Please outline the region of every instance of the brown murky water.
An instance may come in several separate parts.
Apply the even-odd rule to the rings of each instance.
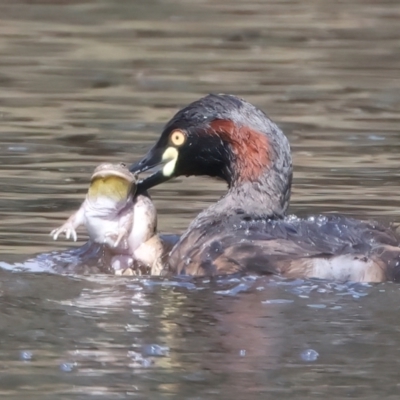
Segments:
[[[292,144],[295,166],[292,211],[300,214],[338,211],[358,217],[399,221],[400,43],[400,3],[396,0],[336,2],[320,0],[287,1],[183,0],[111,1],[47,0],[7,1],[0,2],[0,96],[1,262],[9,266],[42,252],[66,248],[71,243],[51,241],[47,233],[61,222],[82,201],[92,169],[102,161],[134,161],[140,157],[157,137],[164,123],[182,106],[208,92],[229,92],[244,96],[265,110],[286,132]],[[250,277],[212,281],[133,279],[99,276],[71,277],[0,270],[0,397],[6,399],[202,399],[327,398],[398,399],[398,377],[400,285],[391,284],[369,286],[295,281]],[[152,191],[159,213],[161,231],[181,233],[197,213],[224,193],[223,184],[204,178],[186,178],[167,183]]]

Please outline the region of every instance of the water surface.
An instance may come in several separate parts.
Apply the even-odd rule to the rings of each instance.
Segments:
[[[47,233],[62,222],[82,201],[92,169],[101,162],[136,161],[158,136],[164,123],[181,107],[209,92],[227,92],[243,96],[266,111],[285,131],[292,145],[295,171],[291,212],[301,214],[338,211],[352,216],[398,222],[398,170],[400,106],[400,4],[396,1],[327,2],[322,0],[284,1],[201,1],[62,1],[30,0],[0,3],[0,97],[1,261],[10,265],[44,252],[65,249],[71,243],[51,241]],[[72,277],[2,270],[0,288],[1,315],[0,394],[3,399],[148,399],[182,398],[189,399],[339,398],[398,398],[398,356],[400,286],[389,283],[371,286],[281,280],[276,278],[246,277],[217,280],[189,280],[131,279],[97,275]],[[159,212],[160,230],[180,234],[199,211],[216,200],[225,190],[223,183],[204,178],[180,178],[151,190]],[[79,246],[85,242],[85,234],[81,230]]]

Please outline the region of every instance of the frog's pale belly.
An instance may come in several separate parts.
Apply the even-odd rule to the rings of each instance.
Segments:
[[[104,207],[105,203],[104,201],[94,204],[89,202],[85,208],[85,225],[89,234],[91,239],[97,243],[106,244],[115,252],[133,255],[134,251],[143,243],[152,237],[155,233],[156,221],[153,216],[156,212],[153,204],[149,198],[145,196],[140,195],[135,198],[134,203],[128,203],[125,207],[121,209],[109,207]],[[113,244],[121,234],[121,239],[117,246]]]
[[[118,218],[108,218],[103,216],[89,215],[92,213],[86,213],[85,218],[85,225],[92,241],[99,243],[105,243],[106,239],[110,234],[114,234],[118,235],[119,227],[119,222]]]

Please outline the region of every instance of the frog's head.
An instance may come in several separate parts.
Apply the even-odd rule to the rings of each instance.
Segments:
[[[116,203],[125,203],[136,191],[136,187],[137,177],[129,171],[125,164],[121,163],[117,164],[103,163],[96,168],[92,176],[90,186],[88,192],[88,199],[92,201],[97,201],[101,199],[106,199],[109,201]]]

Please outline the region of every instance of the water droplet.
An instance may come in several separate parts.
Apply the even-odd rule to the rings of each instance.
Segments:
[[[290,215],[285,218],[286,221],[291,223],[296,222],[297,222],[299,218],[295,215]]]
[[[185,261],[185,265],[189,265],[191,262],[191,258],[190,257],[186,257]]]
[[[31,361],[33,357],[33,353],[29,351],[27,351],[23,350],[25,351],[20,351],[19,356],[20,360],[27,361]]]
[[[239,351],[239,355],[242,357],[244,357],[246,354],[246,350],[242,349]]]
[[[141,363],[141,365],[145,368],[146,368],[150,367],[153,363],[153,361],[149,359],[144,358]]]
[[[153,363],[152,359],[147,358],[143,357],[143,355],[134,351],[128,351],[128,358],[129,356],[132,360],[134,362],[128,365],[132,368],[136,368],[139,366],[145,367],[146,368],[152,365]]]
[[[302,352],[300,356],[303,361],[309,362],[313,362],[317,360],[319,356],[319,353],[316,351],[312,349],[307,349]]]
[[[77,363],[73,362],[74,363],[68,362],[63,362],[65,363],[61,363],[59,367],[62,372],[72,372],[75,368],[77,365]]]
[[[163,357],[168,355],[169,351],[169,347],[155,344],[149,344],[151,345],[147,345],[143,346],[142,350],[142,354],[146,356],[152,356]]]

